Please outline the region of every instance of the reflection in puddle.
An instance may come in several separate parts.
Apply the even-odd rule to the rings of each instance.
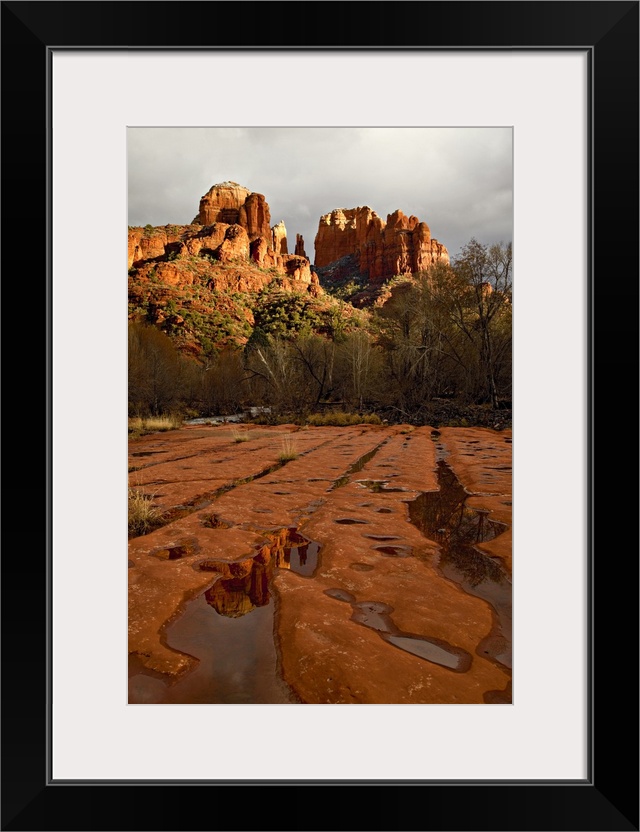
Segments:
[[[506,530],[507,526],[489,519],[488,511],[474,510],[466,506],[467,493],[447,464],[440,459],[438,466],[439,491],[424,493],[408,504],[410,520],[427,537],[440,545],[439,569],[444,576],[458,584],[468,593],[484,599],[492,606],[497,620],[493,630],[478,646],[477,651],[480,655],[491,657],[505,667],[511,668],[512,584],[500,564],[477,548],[476,544],[491,540]]]
[[[205,594],[206,602],[220,615],[235,618],[245,615],[258,607],[266,606],[269,602],[269,594],[267,569],[265,565],[254,560],[249,574],[243,577],[233,577],[217,581]]]
[[[218,573],[220,577],[200,596],[188,604],[183,615],[166,629],[166,643],[170,647],[200,660],[196,669],[172,685],[144,675],[136,675],[130,681],[129,694],[131,703],[283,703],[294,702],[295,698],[280,676],[274,632],[275,603],[272,591],[272,577],[275,569],[287,569],[308,577],[313,576],[318,564],[319,545],[299,534],[294,527],[265,534],[266,541],[257,548],[257,554],[240,561],[203,560],[197,566],[198,570]]]
[[[302,536],[293,528],[287,528],[280,531],[272,540],[272,544],[262,548],[263,554],[267,550],[274,563],[275,567],[289,570],[310,578],[315,573],[318,563],[319,544]]]
[[[198,566],[201,571],[211,571],[220,573],[223,577],[212,586],[205,594],[207,600],[219,614],[234,617],[248,613],[257,607],[266,605],[269,600],[269,586],[274,568],[287,569],[307,577],[313,576],[318,564],[319,544],[298,534],[295,528],[286,528],[268,535],[268,541],[258,547],[258,554],[245,560],[233,562],[213,560],[201,561]]]

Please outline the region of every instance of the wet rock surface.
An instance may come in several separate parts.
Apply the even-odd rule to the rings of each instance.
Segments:
[[[249,439],[238,444],[228,427],[196,426],[160,435],[151,435],[130,442],[130,485],[153,497],[164,524],[149,534],[130,539],[128,559],[129,601],[130,702],[347,703],[506,703],[511,701],[511,441],[509,430],[443,428],[432,436],[432,429],[395,426],[245,428]],[[294,443],[297,457],[283,464],[280,458],[284,440]],[[452,547],[451,538],[462,538],[466,550]]]

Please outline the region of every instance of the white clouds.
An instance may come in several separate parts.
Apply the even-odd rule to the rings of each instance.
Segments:
[[[472,236],[486,243],[512,239],[512,130],[508,128],[129,128],[128,141],[129,223],[138,225],[190,222],[197,212],[200,198],[213,184],[230,179],[265,195],[271,209],[273,223],[284,219],[290,240],[302,232],[308,254],[313,256],[313,243],[320,215],[335,208],[368,205],[383,217],[397,209],[429,223],[433,236],[446,245],[453,257]]]

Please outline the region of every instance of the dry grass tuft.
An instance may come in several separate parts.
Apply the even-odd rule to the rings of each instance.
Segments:
[[[130,438],[137,438],[144,435],[156,432],[160,432],[178,429],[182,426],[183,422],[182,416],[176,415],[166,415],[168,416],[150,417],[137,417],[129,418],[128,423],[128,431]]]
[[[281,462],[287,462],[296,459],[299,455],[299,454],[294,436],[289,435],[282,438],[282,449],[277,459]]]
[[[307,424],[314,426],[348,426],[362,424],[381,424],[381,418],[376,414],[369,414],[347,413],[340,411],[333,411],[331,412],[310,414],[307,418]]]
[[[160,516],[160,512],[158,508],[153,505],[153,496],[149,496],[134,488],[129,487],[128,494],[128,528],[130,537],[138,536],[144,534],[153,529]]]

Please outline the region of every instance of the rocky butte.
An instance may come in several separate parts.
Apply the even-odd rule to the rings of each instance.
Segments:
[[[215,185],[201,198],[198,213],[190,225],[170,225],[162,227],[130,228],[128,242],[128,268],[137,270],[140,277],[151,268],[162,282],[175,285],[181,282],[181,262],[201,258],[210,270],[216,264],[251,265],[274,271],[269,277],[256,273],[246,276],[246,282],[257,284],[232,287],[244,290],[259,289],[278,275],[299,285],[304,283],[313,295],[320,291],[317,276],[311,272],[309,259],[299,254],[288,254],[285,224],[281,222],[272,227],[269,206],[262,194],[252,192],[235,182],[227,181]],[[224,288],[225,274],[212,275],[213,288]]]
[[[449,263],[449,255],[446,247],[431,237],[429,226],[414,216],[407,217],[400,209],[388,215],[386,223],[368,206],[350,209],[336,209],[320,217],[318,232],[315,239],[315,265],[319,270],[330,266],[343,258],[351,258],[353,268],[370,283],[379,284],[397,275],[412,274],[426,269],[438,261]]]

